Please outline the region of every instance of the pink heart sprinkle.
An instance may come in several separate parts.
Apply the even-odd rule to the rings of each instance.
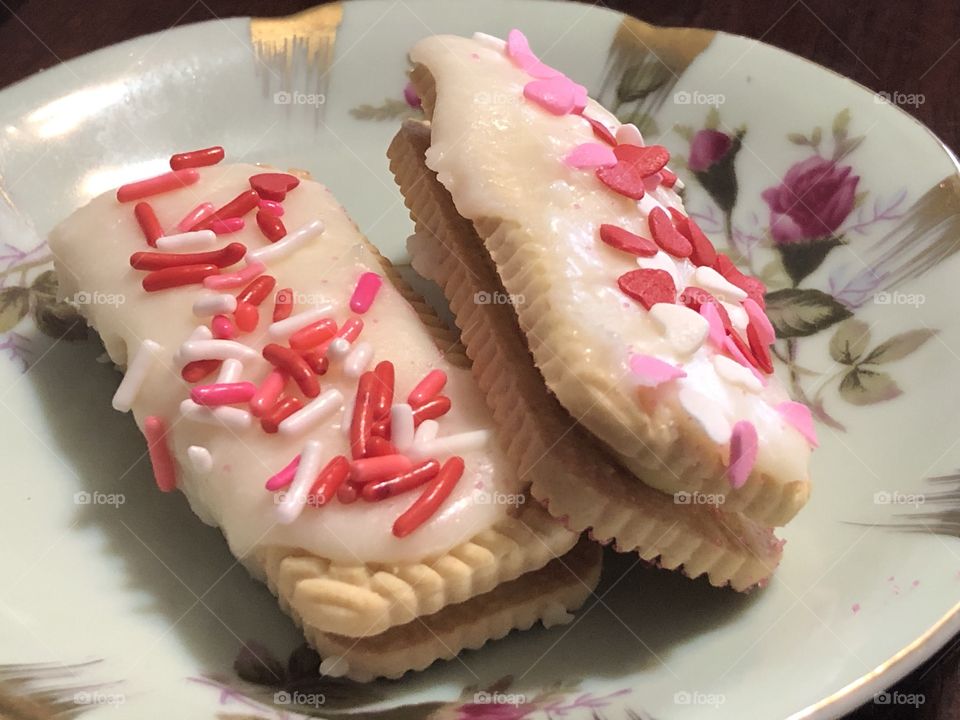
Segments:
[[[723,322],[718,310],[713,302],[706,302],[701,305],[699,312],[707,320],[709,328],[708,336],[713,345],[720,349],[724,348],[727,337]]]
[[[523,32],[515,28],[508,32],[506,47],[507,53],[510,58],[516,60],[519,56],[528,55],[533,55],[529,42]]]
[[[597,143],[584,143],[574,148],[564,159],[564,163],[573,168],[581,169],[613,166],[618,162],[611,146]]]
[[[508,34],[507,43],[507,54],[516,65],[535,78],[544,79],[563,76],[561,72],[540,61],[530,48],[528,40],[521,31],[514,29]]]
[[[724,338],[722,347],[730,356],[733,359],[750,370],[761,382],[765,386],[767,381],[764,377],[743,353],[731,337],[728,335]]]
[[[585,108],[586,100],[586,89],[564,76],[553,77],[553,78],[533,80],[524,87],[524,97],[536,103],[552,114],[560,116],[571,113],[581,105]]]
[[[766,345],[773,343],[776,337],[775,330],[766,314],[756,301],[751,298],[746,298],[742,303],[743,307],[747,314],[750,321],[754,326],[758,334],[759,339]]]
[[[654,192],[662,182],[662,176],[659,172],[645,177],[643,181],[645,192],[650,193]]]
[[[791,425],[802,434],[812,447],[818,447],[818,442],[811,412],[809,408],[803,403],[792,401],[785,401],[775,406],[775,408],[785,421]]]
[[[639,384],[648,387],[654,387],[678,378],[686,377],[685,371],[678,367],[654,357],[646,355],[632,355],[629,360],[629,365]]]
[[[732,488],[737,489],[744,485],[755,464],[758,450],[758,436],[755,426],[751,422],[743,420],[736,423],[733,427],[729,445],[730,457],[728,468],[728,478]]]

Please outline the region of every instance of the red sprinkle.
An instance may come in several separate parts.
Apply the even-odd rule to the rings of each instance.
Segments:
[[[349,460],[344,455],[337,455],[329,461],[319,474],[310,490],[307,501],[309,505],[320,507],[329,503],[338,492],[350,475],[351,469]]]
[[[373,457],[367,456],[354,460],[352,466],[352,481],[359,484],[381,481],[410,471],[414,465],[406,455],[400,454],[389,455]]]
[[[616,146],[617,142],[615,137],[608,127],[596,119],[580,114],[591,126],[595,136],[612,146]]]
[[[221,360],[207,359],[205,360],[198,360],[187,363],[181,370],[181,375],[184,380],[190,383],[197,383],[220,369],[222,362]]]
[[[227,315],[215,315],[211,322],[211,329],[216,339],[234,339],[237,335],[237,328]]]
[[[654,240],[664,251],[673,256],[682,258],[690,256],[693,250],[691,243],[674,225],[670,218],[663,209],[656,207],[649,213],[648,222],[650,232]]]
[[[655,304],[663,302],[670,303],[676,302],[676,288],[672,277],[668,272],[658,269],[639,269],[629,271],[618,278],[618,285],[625,294],[638,301],[648,310]]]
[[[176,471],[172,455],[166,437],[167,430],[165,422],[159,416],[149,416],[145,418],[143,431],[148,445],[148,451],[156,483],[161,492],[172,492],[176,487]]]
[[[232,218],[239,218],[244,216],[256,207],[259,201],[259,197],[256,192],[249,190],[241,193],[216,211],[202,220],[191,228],[191,232],[203,229],[209,229],[216,221]]]
[[[152,178],[124,185],[118,188],[116,195],[118,201],[122,203],[141,199],[155,195],[179,189],[197,182],[200,174],[194,169],[185,169],[165,173]]]
[[[295,381],[304,395],[311,398],[317,396],[320,391],[320,385],[310,367],[302,357],[292,349],[271,342],[262,349],[262,356],[279,370],[283,371]]]
[[[338,332],[337,331],[336,337],[345,339],[349,342],[354,342],[360,334],[363,328],[364,324],[362,319],[356,317],[352,317],[343,324]]]
[[[644,178],[659,172],[669,160],[669,153],[664,147],[655,145],[642,147],[628,144],[621,144],[613,148],[618,161],[616,165],[598,168],[595,174],[602,182],[615,191],[632,199],[639,200],[645,195]]]
[[[291,315],[293,310],[293,292],[292,288],[284,288],[277,292],[275,302],[272,319],[275,322],[285,319]]]
[[[690,241],[692,248],[690,259],[697,266],[713,267],[717,258],[717,252],[713,245],[694,220],[671,208],[671,212],[677,230],[681,233]]]
[[[256,216],[258,226],[266,238],[272,243],[276,242],[287,235],[287,231],[280,217],[274,214],[259,210]]]
[[[772,374],[774,369],[772,364],[772,360],[767,346],[763,343],[752,321],[747,327],[747,339],[751,350],[759,368],[764,372],[768,374]]]
[[[298,177],[284,173],[264,173],[251,176],[249,182],[252,189],[263,199],[281,202],[285,199],[287,193],[297,187],[301,183]]]
[[[259,311],[256,305],[248,302],[238,300],[237,306],[233,316],[237,327],[240,331],[245,333],[252,332],[259,325]]]
[[[728,313],[722,304],[710,293],[704,289],[693,286],[688,286],[682,292],[680,296],[680,301],[686,306],[698,312],[703,304],[708,303],[713,303],[722,321],[726,331],[730,332],[732,328],[732,323]]]
[[[263,302],[276,285],[276,279],[270,275],[260,275],[249,284],[238,294],[237,298],[238,302],[243,302],[258,306]]]
[[[728,336],[735,346],[740,351],[750,364],[759,369],[761,368],[760,364],[747,342],[742,338],[736,330],[732,329],[728,332]]]
[[[665,167],[660,170],[660,173],[663,179],[662,182],[663,185],[668,188],[673,188],[676,184],[678,177],[677,175]]]
[[[610,224],[602,224],[599,231],[600,239],[608,245],[616,249],[639,256],[650,257],[657,253],[658,247],[654,242],[618,226]]]
[[[346,482],[341,485],[337,493],[337,498],[340,503],[345,504],[350,504],[356,501],[358,497],[358,490],[352,483]]]
[[[367,442],[367,453],[366,457],[377,457],[391,455],[395,455],[399,453],[396,447],[388,439],[375,435],[371,435]]]
[[[214,265],[221,268],[228,267],[237,263],[246,255],[247,247],[241,243],[235,242],[215,251],[191,253],[147,252],[137,252],[132,254],[130,258],[130,264],[134,269],[151,271],[174,267],[194,265]]]
[[[381,420],[389,416],[394,397],[395,383],[395,369],[393,363],[389,361],[382,361],[373,369],[376,381],[375,386],[376,393],[374,405],[374,420]]]
[[[718,253],[716,261],[713,267],[727,280],[747,293],[761,308],[765,310],[765,299],[766,287],[759,279],[746,275],[739,270],[726,254]]]
[[[431,419],[436,419],[442,416],[448,412],[452,405],[451,400],[448,396],[438,395],[437,396],[414,409],[413,414],[414,423],[415,427],[420,425],[424,420]]]
[[[301,355],[316,375],[323,375],[329,370],[329,362],[328,358],[317,350],[313,349],[303,353]]]
[[[439,472],[419,498],[395,521],[392,530],[394,535],[399,538],[406,537],[417,529],[435,513],[450,494],[464,473],[464,460],[458,456],[453,456],[446,461]]]
[[[261,426],[265,433],[273,434],[278,432],[279,425],[283,420],[302,408],[303,404],[297,397],[289,395],[281,395],[275,404],[261,419]]]
[[[305,351],[316,347],[326,341],[334,337],[337,331],[337,326],[335,321],[330,318],[323,318],[319,320],[309,324],[294,333],[289,339],[289,344],[292,349],[299,351]]]
[[[275,370],[270,372],[260,385],[250,402],[250,411],[256,417],[261,417],[267,413],[277,402],[286,384],[287,378],[285,374]]]
[[[377,394],[375,388],[376,378],[373,372],[367,371],[362,374],[358,383],[356,399],[349,434],[352,458],[357,459],[367,456],[367,444],[374,421],[375,403]]]
[[[218,267],[213,264],[200,264],[171,267],[151,272],[142,279],[142,286],[145,291],[152,292],[187,285],[202,283],[205,277],[218,274]]]
[[[158,219],[151,205],[147,202],[139,202],[134,208],[134,214],[149,246],[156,247],[156,242],[159,237],[163,236],[163,231]]]
[[[389,498],[421,486],[436,477],[440,470],[440,463],[434,458],[421,463],[408,472],[382,481],[367,483],[362,487],[361,496],[365,501],[377,501]]]
[[[191,399],[200,406],[215,406],[236,404],[249,402],[256,392],[257,388],[252,382],[238,382],[236,383],[217,383],[208,385],[196,386],[191,389]]]
[[[441,392],[447,381],[447,375],[443,370],[435,369],[427,373],[424,377],[413,389],[410,393],[407,399],[407,403],[414,409],[423,405],[434,398]]]
[[[175,154],[169,160],[170,167],[175,170],[215,165],[223,160],[225,155],[224,150],[221,146],[214,146],[207,148]]]

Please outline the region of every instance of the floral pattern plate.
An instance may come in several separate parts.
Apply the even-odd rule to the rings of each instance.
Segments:
[[[213,21],[131,41],[56,67],[0,93],[0,445],[5,479],[1,485],[0,708],[18,718],[65,712],[91,717],[288,718],[565,718],[828,717],[869,701],[917,705],[922,699],[881,693],[960,629],[960,559],[955,493],[942,489],[960,463],[960,323],[956,323],[960,238],[960,181],[953,155],[907,114],[847,79],[762,43],[710,31],[655,28],[598,8],[524,0],[464,2],[371,0],[319,8],[287,19]],[[217,531],[198,523],[179,496],[159,496],[152,488],[142,440],[128,417],[111,412],[109,400],[118,378],[68,306],[57,302],[43,236],[58,220],[102,190],[160,169],[172,151],[223,143],[231,157],[309,169],[330,186],[373,240],[401,264],[410,224],[386,167],[383,152],[401,117],[418,113],[403,98],[406,48],[433,32],[504,32],[522,27],[544,58],[589,87],[593,95],[671,150],[693,214],[717,240],[768,283],[782,375],[817,415],[822,445],[814,460],[814,498],[788,529],[785,561],[768,588],[743,597],[644,566],[631,557],[609,554],[600,588],[571,626],[519,633],[400,681],[358,686],[321,680],[312,654],[263,588],[232,559]],[[82,302],[123,302],[124,298],[76,298]]]

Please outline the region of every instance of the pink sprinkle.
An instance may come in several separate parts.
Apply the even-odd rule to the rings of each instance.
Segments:
[[[203,282],[204,286],[209,289],[229,289],[239,287],[248,283],[256,277],[264,272],[265,268],[263,263],[259,261],[252,261],[244,269],[234,273],[216,275],[212,275],[205,278]]]
[[[801,433],[812,447],[818,447],[818,442],[811,412],[809,408],[803,403],[792,401],[785,401],[775,406],[775,408],[785,421],[794,427],[797,431]]]
[[[300,454],[292,459],[288,465],[267,480],[265,487],[268,491],[275,491],[286,487],[291,484],[295,476],[300,460]]]
[[[412,82],[408,82],[404,88],[403,93],[405,102],[412,108],[418,108],[422,106],[422,101],[417,92]]]
[[[585,143],[575,147],[564,159],[564,164],[577,169],[591,169],[616,165],[617,159],[611,147],[597,143]]]
[[[213,334],[216,339],[232,339],[236,337],[236,328],[233,322],[226,315],[217,315],[212,319],[211,326]]]
[[[655,387],[661,384],[686,376],[685,371],[678,367],[651,356],[638,354],[630,356],[629,363],[630,367],[640,385],[647,387]]]
[[[244,228],[245,222],[241,216],[217,220],[212,222],[209,229],[213,231],[217,235],[222,235],[236,232]]]
[[[711,342],[719,349],[723,349],[727,337],[723,322],[715,303],[711,302],[707,302],[702,304],[699,311],[702,316],[707,320],[709,328],[708,336]]]
[[[239,382],[235,383],[219,383],[194,386],[191,390],[191,398],[196,404],[204,406],[216,406],[237,404],[249,402],[257,391],[257,387],[252,383],[248,382]]]
[[[172,454],[166,439],[167,428],[162,418],[155,416],[147,416],[144,421],[143,432],[148,444],[148,451],[153,470],[156,483],[161,492],[170,492],[176,488],[176,472]]]
[[[734,360],[746,367],[760,380],[762,384],[766,385],[766,380],[762,373],[760,373],[743,353],[730,336],[725,336],[722,347],[730,356]]]
[[[349,318],[340,328],[337,333],[336,337],[346,339],[348,342],[353,343],[361,333],[364,324],[361,318]]]
[[[650,193],[654,192],[658,188],[661,183],[663,178],[661,174],[658,172],[643,178],[643,181],[645,192]]]
[[[286,383],[287,378],[281,371],[273,371],[267,375],[250,402],[251,413],[256,417],[262,417],[274,406]]]
[[[743,300],[742,305],[747,314],[750,321],[754,326],[757,332],[759,339],[766,345],[773,343],[776,337],[775,330],[766,314],[756,301],[751,298],[747,298]]]
[[[196,183],[199,179],[199,172],[195,169],[183,169],[166,173],[150,178],[121,186],[116,193],[117,200],[122,203],[145,198],[158,194],[175,190]]]
[[[526,84],[523,91],[526,98],[536,103],[552,114],[560,116],[581,110],[586,106],[587,89],[564,76],[550,78],[534,80]]]
[[[528,40],[521,31],[514,29],[508,34],[507,45],[507,54],[516,65],[535,78],[545,79],[563,76],[561,72],[540,61],[530,48]]]
[[[406,456],[401,454],[395,454],[357,459],[353,461],[351,469],[351,480],[359,484],[363,484],[401,475],[409,471],[413,465],[412,461]]]
[[[284,213],[284,209],[281,203],[271,200],[261,199],[258,203],[259,209],[265,213],[277,217],[281,217]]]
[[[382,279],[379,274],[371,272],[365,272],[360,276],[350,300],[349,305],[352,311],[361,314],[367,312],[372,304],[382,284]]]
[[[854,603],[851,607],[852,613],[856,614],[860,611],[861,607],[862,606],[858,603]]]
[[[214,213],[215,207],[211,202],[204,202],[199,205],[186,214],[176,225],[177,230],[184,233],[189,231],[196,225]]]
[[[750,421],[738,421],[733,427],[729,446],[730,452],[730,460],[728,468],[728,478],[732,488],[737,489],[744,485],[755,464],[758,450],[758,435],[755,427]]]

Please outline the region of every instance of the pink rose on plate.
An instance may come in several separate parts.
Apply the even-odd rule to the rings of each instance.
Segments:
[[[691,139],[688,161],[688,168],[694,172],[704,172],[721,160],[730,150],[733,144],[732,136],[717,130],[709,129],[701,129]]]
[[[766,189],[761,196],[770,208],[770,229],[774,242],[781,246],[808,242],[833,236],[836,231],[853,209],[859,177],[852,174],[852,167],[839,165],[834,161],[816,155],[792,166],[785,175],[780,185]]]
[[[534,708],[526,704],[517,705],[489,703],[470,703],[458,707],[458,720],[523,720],[531,713]]]

